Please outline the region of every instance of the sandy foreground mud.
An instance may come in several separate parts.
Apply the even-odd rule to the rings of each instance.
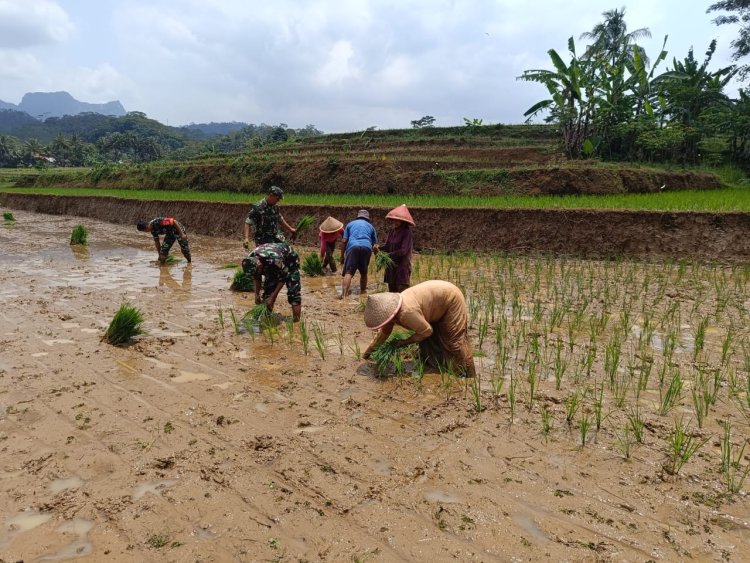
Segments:
[[[484,410],[478,414],[463,383],[447,395],[440,374],[428,373],[417,386],[408,378],[376,378],[373,365],[356,358],[372,338],[361,321],[358,295],[343,301],[334,300],[340,277],[303,278],[303,313],[308,323],[325,328],[325,360],[311,342],[305,355],[297,327],[290,343],[283,324],[272,341],[262,334],[235,333],[229,311],[240,315],[253,305],[252,296],[228,291],[232,271],[220,266],[243,258],[239,241],[191,235],[194,264],[157,268],[150,236],[123,227],[93,220],[16,211],[16,222],[0,229],[0,562],[78,559],[98,561],[679,561],[749,560],[750,504],[744,492],[725,496],[718,468],[721,420],[731,418],[738,446],[748,436],[747,421],[724,391],[697,437],[708,442],[677,476],[664,473],[665,441],[674,417],[646,413],[646,442],[634,449],[629,461],[615,446],[626,419],[616,408],[581,448],[578,428],[565,426],[565,400],[572,386],[543,377],[533,406],[518,403],[512,424],[506,386],[495,402],[484,385]],[[116,308],[127,301],[142,309],[148,334],[119,349],[99,341]],[[83,221],[90,230],[90,246],[77,250],[68,245],[71,228]],[[486,382],[494,369],[492,357],[477,357],[478,372]],[[738,333],[735,374],[744,379],[738,341],[747,337],[746,327]],[[553,413],[552,431],[542,433],[542,410]],[[689,390],[675,412],[690,415]],[[289,308],[282,293],[276,310],[288,316]],[[690,301],[691,295],[676,291],[670,299]]]

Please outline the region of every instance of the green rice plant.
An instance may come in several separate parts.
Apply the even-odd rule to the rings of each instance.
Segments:
[[[240,268],[240,264],[234,263],[226,263],[222,265],[219,267],[222,269],[233,269]]]
[[[590,415],[587,410],[583,409],[581,413],[581,417],[579,420],[579,433],[581,441],[581,447],[585,447],[587,439],[591,425],[591,420]]]
[[[709,321],[709,317],[704,317],[700,322],[696,330],[694,341],[693,360],[696,361],[698,356],[703,349],[705,344],[705,339],[706,329],[708,325]]]
[[[426,366],[424,361],[419,357],[417,357],[414,363],[413,378],[416,387],[419,392],[423,389],[423,380]]]
[[[300,337],[301,341],[304,355],[309,355],[309,333],[308,329],[307,324],[304,318],[299,321]]]
[[[658,412],[660,416],[664,416],[681,400],[682,396],[683,381],[680,373],[678,369],[675,369],[672,374],[669,386],[665,393],[660,387],[660,402]]]
[[[223,329],[225,328],[225,324],[224,320],[223,309],[220,305],[217,309],[218,320],[221,327]]]
[[[235,332],[235,334],[240,334],[240,323],[237,317],[233,308],[229,308],[230,318]]]
[[[315,217],[308,215],[303,215],[298,221],[295,227],[295,232],[292,238],[293,241],[302,233],[310,228],[316,221]]]
[[[142,312],[137,308],[127,304],[122,304],[115,313],[102,338],[111,344],[116,345],[124,344],[134,337],[146,333],[142,328],[143,318]]]
[[[439,365],[440,381],[440,387],[446,395],[445,405],[449,404],[453,391],[456,376],[451,365]]]
[[[515,378],[513,373],[511,373],[509,386],[508,391],[508,402],[510,410],[510,422],[513,423],[515,415],[517,398],[517,379]]]
[[[248,311],[245,315],[245,317],[249,317],[253,321],[260,324],[264,321],[271,316],[271,312],[266,303],[261,303],[256,305]]]
[[[479,350],[481,350],[489,328],[489,315],[485,310],[485,313],[481,319],[478,328],[478,346]]]
[[[326,336],[323,327],[317,323],[313,323],[313,334],[316,348],[322,360],[326,360],[325,359],[327,348]]]
[[[174,265],[180,262],[180,260],[175,256],[171,254],[168,254],[163,263],[165,265],[169,266]]]
[[[626,461],[631,459],[631,451],[636,442],[633,436],[631,428],[629,426],[625,426],[620,433],[617,434],[615,446],[623,455]]]
[[[700,441],[693,436],[690,431],[689,424],[683,423],[683,417],[674,420],[674,427],[669,436],[668,441],[667,461],[664,465],[664,470],[671,475],[677,475],[681,469],[708,440]]]
[[[628,427],[632,430],[633,436],[638,443],[644,443],[644,438],[645,422],[642,417],[639,406],[630,407],[628,414],[627,412]]]
[[[481,413],[484,409],[482,402],[481,387],[481,381],[480,376],[478,373],[471,382],[470,387],[472,399],[472,404],[474,409],[476,413]]]
[[[352,344],[348,347],[353,353],[358,362],[361,358],[361,352],[359,343],[355,335],[352,339]],[[422,363],[422,370],[424,370],[424,364]],[[418,363],[421,363],[419,360],[418,359]]]
[[[721,366],[726,366],[731,356],[731,352],[733,339],[734,335],[733,326],[730,324],[724,337],[722,341]]]
[[[255,329],[250,318],[247,316],[243,316],[242,320],[241,320],[252,340],[253,341],[255,341]]]
[[[87,245],[88,229],[83,225],[78,225],[74,227],[71,233],[70,245]]]
[[[548,408],[546,404],[541,409],[542,432],[546,443],[552,429],[553,423],[553,416],[552,412]]]
[[[708,403],[706,400],[706,394],[705,381],[701,381],[698,379],[693,382],[691,390],[691,394],[693,402],[698,428],[703,428],[703,423],[708,411]]]
[[[323,275],[324,271],[323,263],[319,253],[314,252],[307,255],[303,260],[301,267],[302,271],[309,276],[314,277]]]
[[[568,365],[567,358],[564,358],[562,350],[563,346],[562,340],[558,338],[555,353],[554,369],[555,385],[556,390],[560,390],[562,381]]]
[[[340,355],[343,355],[344,351],[344,335],[343,328],[338,326],[338,330],[335,336],[336,340],[340,353]]]
[[[3,214],[3,218],[6,223],[16,222],[12,212],[4,212]]]
[[[229,290],[241,292],[253,292],[255,289],[255,285],[253,276],[248,275],[240,268],[235,273]]]
[[[398,342],[411,336],[412,332],[408,333],[401,331],[394,331],[387,339],[372,352],[370,357],[376,364],[379,377],[384,377],[388,370],[394,359],[399,353],[400,346],[398,346]]]
[[[604,385],[603,383],[597,388],[596,382],[594,385],[594,401],[593,406],[595,426],[597,433],[600,431],[603,420],[607,418],[608,415],[603,415],[603,399]]]
[[[742,446],[737,454],[733,453],[734,447],[731,438],[731,426],[728,419],[723,422],[724,431],[721,445],[722,459],[721,469],[729,494],[735,494],[741,491],[747,478],[750,473],[750,462],[747,463],[743,469],[741,465],[744,458],[744,454],[747,441],[743,442]]]
[[[580,405],[581,397],[581,393],[580,389],[576,389],[574,392],[569,394],[565,401],[566,422],[570,428]]]
[[[536,396],[536,392],[538,387],[539,381],[539,377],[537,371],[537,363],[530,363],[527,379],[529,386],[528,404],[527,407],[530,412],[533,408]]]
[[[290,316],[285,322],[287,338],[288,343],[291,347],[294,341],[294,320]]]
[[[375,261],[375,267],[376,271],[380,271],[385,270],[392,267],[395,263],[388,253],[382,250],[377,253]]]

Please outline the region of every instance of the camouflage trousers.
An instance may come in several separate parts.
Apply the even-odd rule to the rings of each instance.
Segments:
[[[188,262],[191,262],[191,254],[188,241],[178,235],[175,229],[168,229],[161,245],[160,254],[161,255],[166,257],[168,254],[175,241],[177,241],[183,255]],[[184,226],[180,223],[180,228],[187,236],[187,232]]]
[[[287,300],[290,305],[297,305],[301,304],[301,282],[299,268],[291,271],[285,275],[282,271],[274,267],[270,267],[264,276],[263,291],[263,300],[269,297],[274,291],[278,283],[282,281],[285,283],[287,291]]]

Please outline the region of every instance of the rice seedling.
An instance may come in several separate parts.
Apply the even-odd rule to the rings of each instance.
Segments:
[[[219,305],[217,309],[218,320],[221,327],[223,330],[225,327],[225,323],[224,319],[223,308]]]
[[[539,379],[537,372],[537,363],[532,363],[529,368],[527,379],[529,386],[528,405],[527,405],[529,412],[533,409],[536,393],[538,387]]]
[[[542,433],[547,443],[548,438],[549,434],[552,429],[553,425],[553,416],[552,412],[548,408],[546,404],[541,408]]]
[[[261,303],[256,305],[244,315],[259,324],[271,316],[271,312],[266,303]]]
[[[721,466],[721,471],[723,475],[727,489],[730,494],[735,494],[741,491],[747,478],[750,473],[750,462],[746,463],[744,470],[741,466],[744,456],[745,449],[747,441],[743,442],[742,446],[737,454],[733,454],[734,446],[731,439],[731,426],[729,420],[724,420],[723,425],[724,431],[721,446],[722,461]]]
[[[222,265],[221,264],[220,269],[235,269],[240,267],[240,264],[234,263],[226,263]]]
[[[295,232],[292,238],[293,242],[299,235],[309,229],[316,221],[315,217],[308,215],[303,215],[298,221],[295,227]]]
[[[381,250],[377,253],[375,261],[375,267],[376,271],[381,271],[387,269],[391,267],[395,264],[393,260],[387,252]]]
[[[666,472],[671,475],[677,475],[681,469],[708,440],[700,441],[693,436],[690,431],[689,423],[683,423],[683,417],[674,420],[674,427],[669,436],[668,443],[667,461],[663,467]]]
[[[326,335],[321,325],[314,323],[313,326],[313,333],[316,349],[317,349],[321,359],[325,361],[325,356],[327,349]]]
[[[396,356],[398,356],[400,347],[398,344],[399,341],[410,337],[412,333],[408,333],[401,331],[394,331],[387,339],[372,352],[371,358],[376,364],[379,377],[384,377],[393,361]]]
[[[340,352],[340,356],[344,354],[344,337],[343,328],[338,326],[338,330],[335,336],[336,340]]]
[[[597,391],[597,386],[595,382],[594,387],[594,401],[593,406],[595,426],[597,433],[600,431],[603,420],[607,418],[608,415],[603,415],[603,399],[604,385],[603,383],[599,386]]]
[[[253,341],[255,340],[255,327],[254,327],[250,318],[246,316],[243,316],[242,321],[243,325]]]
[[[361,358],[361,352],[359,343],[355,335],[352,339],[352,344],[348,346],[354,355],[356,360],[359,361]],[[424,365],[422,364],[422,370],[424,370]]]
[[[292,346],[294,339],[294,321],[291,317],[286,319],[285,324],[286,327],[287,341],[290,346]]]
[[[300,323],[299,321],[300,337],[301,341],[304,355],[309,355],[309,334],[307,324],[305,319],[301,319]]]
[[[617,436],[616,443],[616,447],[623,455],[626,461],[631,459],[631,451],[636,442],[633,436],[631,428],[629,426],[625,426]]]
[[[445,405],[449,404],[453,391],[455,376],[451,365],[442,365],[439,367],[440,379],[440,387],[446,395]]]
[[[239,335],[240,333],[240,323],[238,318],[233,308],[230,308],[229,311],[230,315],[230,319],[232,323],[235,333],[235,334]]]
[[[661,416],[665,416],[681,399],[682,395],[683,382],[679,370],[675,369],[672,374],[669,386],[665,393],[660,387],[660,402],[658,410],[658,414]]]
[[[87,245],[88,229],[83,225],[78,225],[74,227],[71,233],[70,245]]]
[[[555,385],[556,390],[560,390],[563,377],[567,369],[568,362],[567,358],[563,358],[562,353],[563,344],[561,339],[558,338],[555,353],[554,369]]]
[[[169,266],[174,265],[180,262],[180,260],[175,256],[171,254],[168,254],[163,263],[165,265]]]
[[[128,304],[122,304],[114,315],[102,338],[111,344],[116,345],[124,344],[134,337],[145,333],[142,328],[143,316],[140,310]]]
[[[473,379],[470,385],[472,400],[473,407],[476,413],[481,413],[484,408],[482,403],[481,386],[481,379],[478,373]]]
[[[643,419],[638,406],[635,407],[631,407],[627,414],[628,426],[632,431],[635,440],[639,443],[644,443],[644,436],[645,422]]]
[[[3,215],[4,222],[9,223],[15,222],[15,219],[12,212],[4,212]]]
[[[570,428],[580,406],[581,394],[580,390],[576,389],[573,393],[569,394],[565,401],[566,422]]]
[[[591,421],[590,414],[584,409],[581,414],[581,418],[579,420],[579,432],[581,443],[581,447],[585,447],[587,439],[591,425]]]
[[[478,346],[479,350],[481,350],[488,331],[489,325],[489,320],[488,315],[485,311],[485,314],[480,321],[478,328]]]
[[[319,254],[314,252],[307,255],[303,260],[301,267],[302,271],[309,276],[314,277],[323,275],[324,271],[324,266]]]
[[[732,342],[734,337],[733,326],[730,324],[724,337],[722,341],[721,364],[722,366],[726,366],[728,362],[731,355]]]
[[[708,325],[709,321],[708,317],[704,317],[700,322],[698,326],[694,337],[694,341],[693,360],[696,361],[698,356],[703,349],[705,344],[706,329]]]
[[[241,269],[238,269],[235,273],[229,290],[241,292],[253,292],[255,288],[254,278],[246,273]]]

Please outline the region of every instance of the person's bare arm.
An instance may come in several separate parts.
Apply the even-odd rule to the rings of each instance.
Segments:
[[[269,310],[273,310],[275,303],[277,297],[282,287],[283,287],[285,283],[283,280],[278,282],[276,287],[270,296],[266,299],[266,303],[269,309]]]
[[[153,238],[154,243],[157,253],[161,254],[161,245],[157,236]]]
[[[365,351],[363,355],[363,359],[368,359],[373,351],[379,346],[384,343],[391,334],[393,330],[395,322],[390,322],[379,330],[376,336],[372,342]]]
[[[182,229],[176,221],[175,223],[175,228],[177,233],[180,238],[184,240],[188,240],[188,238],[186,234]]]
[[[282,228],[291,234],[295,234],[296,233],[296,229],[290,226],[286,221],[282,215],[279,216]]]
[[[250,244],[251,227],[250,224],[246,223],[244,225],[244,241],[243,245],[245,248],[249,248]]]
[[[347,244],[347,239],[342,239],[340,255],[340,261],[343,262],[345,258],[345,251]]]

